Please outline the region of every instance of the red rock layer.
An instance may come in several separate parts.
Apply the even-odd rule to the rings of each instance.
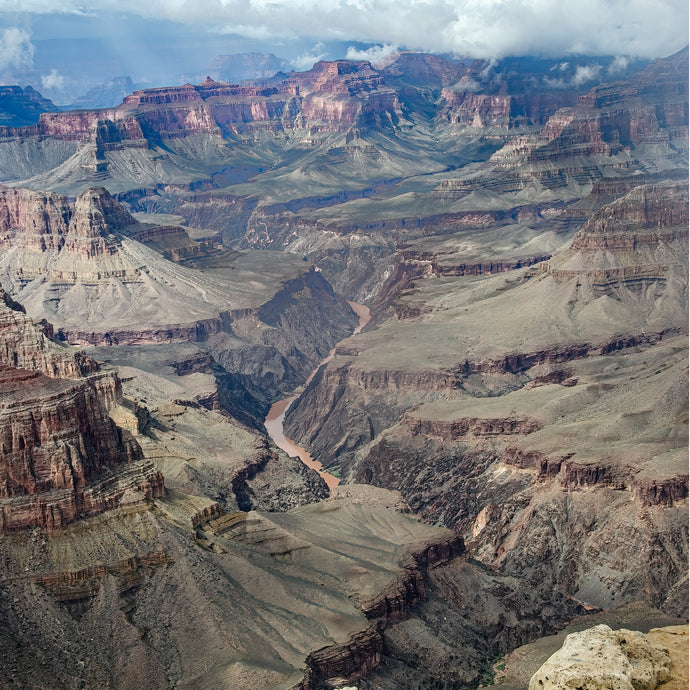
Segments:
[[[94,388],[85,380],[81,382],[48,378],[37,372],[2,367],[0,376],[0,532],[27,527],[58,528],[80,517],[96,514],[120,505],[127,493],[130,501],[149,499],[164,494],[162,477],[149,462],[143,461],[140,447],[128,433],[117,428],[109,417]]]
[[[542,428],[542,424],[538,420],[514,417],[481,419],[477,418],[461,418],[446,422],[437,420],[417,419],[407,417],[403,419],[413,435],[419,434],[437,436],[445,440],[456,440],[469,434],[476,436],[510,435],[514,434],[521,435],[529,434]]]
[[[121,384],[117,377],[109,373],[100,373],[96,362],[50,340],[48,328],[41,329],[25,316],[20,306],[0,290],[0,444],[0,533],[27,527],[58,528],[80,517],[97,514],[127,502],[140,501],[163,495],[163,476],[147,461],[142,460],[141,449],[129,433],[118,428],[109,417],[106,407],[121,398]]]
[[[100,367],[94,360],[79,352],[59,345],[51,340],[52,328],[49,324],[37,325],[25,315],[23,307],[14,300],[0,287],[0,366],[40,371],[48,377],[77,378],[98,372]]]
[[[279,75],[261,85],[243,86],[206,80],[203,84],[141,90],[126,97],[122,104],[112,109],[43,113],[35,127],[0,127],[0,137],[47,137],[75,141],[92,140],[96,145],[95,169],[104,162],[103,150],[125,146],[146,146],[149,139],[172,138],[201,134],[237,133],[258,128],[275,130],[308,128],[312,131],[350,131],[353,137],[370,126],[394,127],[404,116],[404,108],[424,102],[423,109],[436,108],[439,119],[465,126],[534,127],[546,124],[540,142],[561,142],[550,147],[547,156],[578,147],[585,153],[612,153],[664,128],[675,128],[687,123],[687,85],[682,96],[683,59],[659,60],[629,83],[596,88],[575,106],[575,91],[535,88],[507,73],[499,91],[486,74],[484,61],[470,67],[427,55],[401,54],[393,64],[379,71],[366,62],[345,60],[318,62],[310,71]],[[538,160],[541,152],[534,150],[531,157]],[[440,101],[437,97],[436,89],[442,89]]]
[[[661,242],[680,237],[687,236],[688,219],[688,193],[686,183],[672,185],[646,185],[634,189],[618,200],[606,206],[594,215],[575,235],[571,245],[573,249],[600,250],[633,250],[642,245],[657,245]]]
[[[245,128],[252,122],[277,128],[301,126],[305,117],[312,127],[341,131],[350,127],[368,102],[368,111],[389,110],[396,118],[401,112],[394,92],[383,85],[383,77],[367,63],[342,60],[330,63],[319,62],[309,72],[294,74],[273,87],[241,86],[214,82],[210,79],[201,84],[138,91],[124,99],[121,105],[111,109],[57,113],[43,113],[36,127],[0,128],[0,136],[49,136],[61,140],[82,141],[94,136],[95,142],[103,147],[123,145],[126,140],[143,140],[153,135],[171,138],[206,133],[216,134]]]
[[[115,252],[113,241],[107,236],[114,230],[119,230],[137,222],[103,187],[91,188],[81,193],[73,205],[63,196],[53,193],[35,192],[29,189],[0,187],[0,247],[20,246],[37,251],[45,251],[49,249],[64,250],[89,258]]]
[[[508,127],[516,127],[520,125],[544,125],[552,114],[558,109],[575,104],[576,95],[570,92],[552,92],[529,94],[484,94],[460,90],[456,87],[443,89],[442,93],[446,106],[441,112],[440,117],[452,123],[467,126],[483,127],[495,125],[502,125]]]
[[[127,559],[108,564],[100,564],[75,571],[67,571],[50,573],[30,578],[31,581],[43,586],[59,601],[75,600],[96,594],[101,587],[104,579],[108,576],[114,576],[120,591],[142,583],[157,568],[170,562],[169,557],[163,552],[152,552],[145,555],[133,556]]]
[[[612,155],[639,145],[656,137],[666,141],[675,134],[687,139],[688,113],[688,58],[687,49],[669,58],[655,61],[628,81],[597,86],[580,98],[576,106],[559,110],[548,121],[542,130],[538,141],[523,142],[528,161],[553,161],[568,156]],[[519,153],[520,142],[510,144]]]

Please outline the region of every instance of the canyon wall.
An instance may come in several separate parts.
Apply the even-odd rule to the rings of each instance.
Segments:
[[[100,373],[96,362],[57,344],[48,337],[49,330],[33,323],[3,291],[4,302],[0,303],[1,373],[2,402],[0,406],[0,499],[2,520],[0,530],[4,532],[27,527],[59,528],[79,518],[100,513],[116,506],[163,496],[163,477],[150,462],[144,460],[139,446],[129,433],[116,427],[105,408],[119,402],[122,396],[120,380],[112,373]]]
[[[469,276],[445,277],[412,275],[414,290],[401,290],[394,312],[337,350],[335,359],[321,370],[286,418],[287,434],[305,444],[327,467],[334,466],[350,481],[369,483],[401,491],[412,508],[430,520],[460,529],[472,554],[500,572],[528,579],[534,586],[555,587],[588,604],[606,607],[638,599],[681,616],[686,609],[682,600],[686,527],[675,519],[687,510],[688,476],[684,446],[687,441],[686,404],[687,290],[687,186],[681,182],[638,186],[591,215],[566,249],[537,267],[521,269],[523,279],[486,275],[486,307],[481,311],[462,301]],[[408,334],[413,324],[427,332],[420,348]],[[386,362],[376,353],[384,344],[397,353]],[[471,278],[475,300],[482,300],[478,279]],[[611,539],[621,546],[612,553],[602,546]],[[442,308],[436,290],[443,279]],[[631,541],[625,535],[632,529],[639,536]],[[587,515],[601,515],[595,524]]]

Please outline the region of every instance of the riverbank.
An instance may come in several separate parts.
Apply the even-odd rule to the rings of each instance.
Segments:
[[[313,458],[307,450],[285,436],[283,428],[283,423],[287,410],[293,402],[299,398],[301,393],[297,393],[273,403],[264,421],[264,425],[267,432],[277,446],[287,453],[291,457],[298,457],[305,464],[319,473],[331,490],[340,483],[340,479],[334,475],[323,470],[323,466],[321,462]],[[359,318],[359,324],[354,330],[352,335],[357,335],[364,328],[371,318],[370,309],[364,305],[353,302],[347,302]],[[310,375],[301,390],[306,389],[320,367],[332,359],[335,352],[334,347],[328,355]]]

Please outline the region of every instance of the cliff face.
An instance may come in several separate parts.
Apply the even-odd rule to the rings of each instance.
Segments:
[[[164,138],[170,139],[199,134],[215,134],[241,131],[266,124],[276,131],[299,126],[298,121],[305,117],[314,126],[327,130],[344,131],[354,123],[364,104],[369,103],[369,109],[385,111],[396,105],[394,101],[384,100],[377,103],[376,97],[394,93],[385,87],[382,75],[366,63],[342,60],[330,63],[318,62],[310,72],[292,74],[276,86],[241,86],[207,80],[201,84],[143,90],[127,96],[121,105],[114,108],[63,113],[43,113],[35,126],[17,130],[5,129],[5,135],[33,135],[72,141],[83,141],[93,133],[97,134],[101,143],[120,144],[126,139],[134,140]]]
[[[69,204],[64,196],[51,193],[41,193],[21,188],[4,188],[0,189],[0,245],[7,249],[20,247],[36,253],[64,251],[84,259],[115,253],[115,248],[107,236],[137,222],[101,187],[88,190],[79,196],[74,205]],[[19,266],[14,273],[21,280],[25,273]],[[33,277],[29,270],[26,277]]]
[[[668,182],[636,187],[594,213],[575,235],[569,247],[537,267],[521,270],[522,277],[499,274],[481,278],[413,273],[391,314],[342,346],[287,415],[287,434],[303,442],[327,466],[338,466],[346,478],[401,491],[411,506],[431,520],[461,529],[471,553],[497,571],[529,580],[534,586],[555,587],[581,601],[603,607],[638,599],[682,615],[675,592],[684,582],[685,522],[676,518],[686,512],[688,495],[686,390],[686,322],[687,185]],[[638,547],[622,546],[630,529],[639,532]],[[613,552],[603,547],[609,539],[622,545]],[[383,357],[380,348],[396,356]],[[599,515],[595,524],[586,516]],[[414,341],[423,329],[421,344]]]
[[[682,256],[687,245],[688,201],[686,184],[663,184],[637,187],[594,214],[575,235],[569,249],[541,266],[561,285],[577,278],[582,299],[595,299],[602,296],[625,301],[623,291],[642,294],[647,291],[651,312],[647,322],[650,330],[663,331],[672,321],[681,325],[680,313],[683,308],[683,296],[674,286],[677,280],[683,281]],[[658,303],[663,303],[664,314],[659,313]],[[669,299],[662,299],[664,292]]]
[[[0,658],[7,674],[16,684],[55,683],[71,689],[83,681],[95,686],[130,687],[136,677],[145,678],[147,687],[163,688],[170,684],[226,683],[236,688],[281,687],[321,688],[344,677],[358,679],[376,663],[383,630],[425,597],[423,580],[431,569],[453,560],[462,546],[448,531],[427,526],[395,510],[396,496],[365,486],[319,506],[304,506],[284,514],[249,512],[221,513],[199,497],[170,493],[153,512],[135,507],[55,531],[28,531],[0,540],[0,550],[6,563],[0,607],[8,624],[0,633]],[[65,645],[84,663],[58,662]],[[38,660],[27,641],[45,639],[43,656]],[[363,548],[371,551],[367,563],[360,559]],[[148,629],[151,645],[139,634]],[[208,616],[209,609],[222,615]]]
[[[675,239],[682,239],[683,234],[682,229],[688,224],[688,203],[687,190],[684,185],[658,185],[654,186],[640,186],[594,215],[575,236],[571,245],[573,249],[602,250],[634,250],[641,245],[655,245]]]
[[[348,142],[384,132],[397,137],[421,121],[444,136],[466,128],[487,132],[498,148],[513,130],[527,132],[541,126],[557,109],[574,104],[578,92],[573,88],[553,88],[539,69],[515,69],[515,65],[479,61],[470,66],[435,56],[403,53],[389,66],[377,70],[368,62],[345,60],[318,63],[308,72],[279,73],[254,85],[239,85],[207,80],[201,84],[140,90],[128,95],[119,106],[107,109],[43,113],[35,126],[1,127],[0,142],[9,151],[30,138],[40,153],[29,161],[7,158],[7,175],[13,179],[25,179],[25,164],[37,166],[34,174],[44,174],[46,159],[60,158],[54,181],[59,188],[80,191],[88,183],[129,178],[130,189],[157,183],[168,184],[171,175],[188,181],[208,179],[237,165],[233,152],[219,151],[218,143],[227,135],[253,146],[257,139],[269,135],[288,156],[294,140],[303,151],[313,151],[333,135],[345,134]],[[187,150],[177,157],[176,143],[202,136],[212,140],[214,162],[190,161]],[[163,170],[143,170],[164,159]],[[161,149],[162,141],[171,142]]]
[[[182,393],[175,398],[227,414],[258,428],[270,402],[301,383],[335,343],[353,329],[358,319],[343,298],[337,296],[322,275],[297,257],[226,252],[213,240],[195,243],[182,227],[141,225],[103,188],[87,189],[71,204],[65,197],[17,188],[3,190],[0,223],[4,251],[0,257],[0,272],[14,295],[21,299],[32,316],[54,322],[55,335],[62,341],[105,348],[135,347],[132,363],[136,363],[138,348],[161,345],[161,362],[169,362],[164,346],[186,344],[194,346],[194,356],[202,359],[209,384],[189,394]],[[14,341],[6,345],[19,358],[39,360],[42,352],[22,354],[29,346]],[[188,356],[186,352],[177,370],[182,380]],[[19,313],[10,311],[7,323],[21,321]]]
[[[521,126],[543,126],[554,112],[561,108],[574,104],[577,96],[571,92],[559,92],[528,94],[478,94],[471,91],[460,90],[462,82],[457,87],[443,89],[442,96],[446,104],[439,116],[452,124],[482,128],[499,125],[509,128]]]
[[[95,361],[81,353],[77,353],[61,348],[51,341],[52,328],[48,323],[38,326],[25,316],[25,311],[22,305],[13,300],[5,291],[0,288],[0,331],[2,335],[0,357],[4,365],[27,370],[38,370],[49,377],[77,378],[98,371],[99,367]]]
[[[431,269],[438,274],[455,275],[504,270],[544,260],[551,254],[539,246],[500,262],[478,254],[468,261],[466,246],[482,246],[488,233],[478,234],[479,229],[515,226],[517,245],[522,228],[558,233],[564,238],[595,209],[586,205],[570,210],[571,202],[589,194],[594,184],[637,177],[684,174],[687,139],[687,78],[677,56],[655,63],[630,79],[595,88],[584,95],[574,88],[545,88],[544,77],[507,71],[482,75],[486,65],[467,66],[404,54],[394,63],[379,71],[365,65],[325,63],[306,73],[289,77],[299,88],[301,104],[296,101],[294,126],[283,116],[284,135],[299,145],[300,154],[278,172],[257,173],[252,182],[233,189],[234,194],[207,189],[202,194],[163,190],[143,196],[135,203],[141,211],[159,204],[182,214],[190,223],[219,230],[226,246],[283,249],[303,254],[323,269],[328,280],[351,298],[368,299],[383,287],[383,282],[370,277],[391,272],[390,254],[395,250],[432,263]],[[455,234],[461,248],[452,262],[442,263],[435,249],[423,252],[408,248],[407,243],[421,244],[424,238]],[[414,136],[418,125],[428,128],[437,144],[423,143]],[[272,192],[278,180],[285,191],[278,200]],[[345,141],[324,134],[325,130],[345,133]],[[341,118],[344,129],[325,124]],[[415,177],[414,193],[403,180]],[[376,133],[388,132],[385,143]],[[340,109],[337,117],[328,108]]]
[[[667,147],[670,158],[677,150],[677,146],[687,147],[688,100],[687,81],[687,52],[683,51],[667,59],[655,61],[628,81],[595,87],[580,98],[576,106],[559,110],[551,116],[540,133],[531,139],[513,142],[495,156],[506,166],[515,166],[520,159],[524,163],[555,162],[572,155],[589,156],[601,155],[614,156],[648,144]]]
[[[296,260],[291,262],[282,281],[280,268],[275,278],[264,276],[271,286],[254,295],[243,286],[246,263],[239,254],[223,253],[213,241],[194,243],[181,228],[141,226],[103,187],[85,190],[72,205],[61,195],[5,188],[0,199],[0,241],[5,249],[0,265],[5,283],[25,302],[32,315],[53,321],[60,338],[76,343],[123,345],[178,341],[205,342],[228,331],[231,324],[254,318],[271,327],[263,333],[262,345],[286,352],[299,343],[300,370],[315,362],[327,352],[334,339],[316,324],[318,314],[327,319],[326,310],[336,310],[330,318],[338,334],[345,335],[356,317],[319,274]],[[312,325],[295,326],[296,312],[289,318],[280,312],[313,299]],[[189,268],[172,263],[167,256],[194,266]],[[242,276],[235,280],[232,271],[239,266]],[[84,304],[84,290],[89,292],[88,306]],[[238,334],[246,328],[240,323],[235,327]],[[325,301],[324,308],[315,309],[320,299]],[[336,315],[341,316],[344,323],[335,325]],[[154,294],[159,295],[152,305],[149,301]],[[211,263],[212,271],[202,270]],[[217,270],[227,266],[224,275]],[[266,263],[257,257],[256,264]]]
[[[59,110],[50,100],[42,97],[40,93],[29,86],[22,88],[18,86],[1,86],[0,91],[0,126],[21,127],[35,124],[42,113]]]
[[[392,625],[406,619],[411,609],[426,599],[425,580],[431,569],[450,562],[463,553],[464,547],[462,540],[452,537],[413,553],[406,559],[405,568],[396,581],[389,583],[386,588],[378,592],[370,599],[359,602],[363,612],[370,623],[370,627],[351,636],[346,642],[329,646],[311,653],[306,660],[305,678],[292,690],[317,690],[335,679],[341,682],[355,682],[367,676],[380,663],[384,646],[384,631]]]
[[[99,513],[122,504],[145,500],[164,495],[163,479],[150,462],[142,461],[141,449],[128,432],[118,429],[109,417],[105,407],[121,400],[121,384],[115,375],[98,373],[98,365],[91,359],[72,352],[50,340],[45,331],[33,324],[3,292],[4,301],[0,303],[0,337],[3,346],[0,350],[0,488],[1,532],[35,526],[56,529],[80,517]]]

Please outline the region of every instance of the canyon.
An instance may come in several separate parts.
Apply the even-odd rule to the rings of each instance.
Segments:
[[[293,688],[448,688],[488,686],[502,657],[509,670],[528,656],[534,674],[554,632],[597,623],[633,630],[688,623],[687,269],[688,239],[688,50],[575,84],[575,67],[548,60],[461,60],[404,52],[384,68],[356,60],[318,61],[312,69],[236,84],[214,81],[135,91],[111,109],[53,112],[31,91],[7,93],[31,102],[25,120],[0,119],[0,576],[0,666],[10,687]],[[283,431],[339,481],[332,482],[283,450],[269,422],[284,412]],[[519,669],[496,687],[527,687],[529,676]]]

